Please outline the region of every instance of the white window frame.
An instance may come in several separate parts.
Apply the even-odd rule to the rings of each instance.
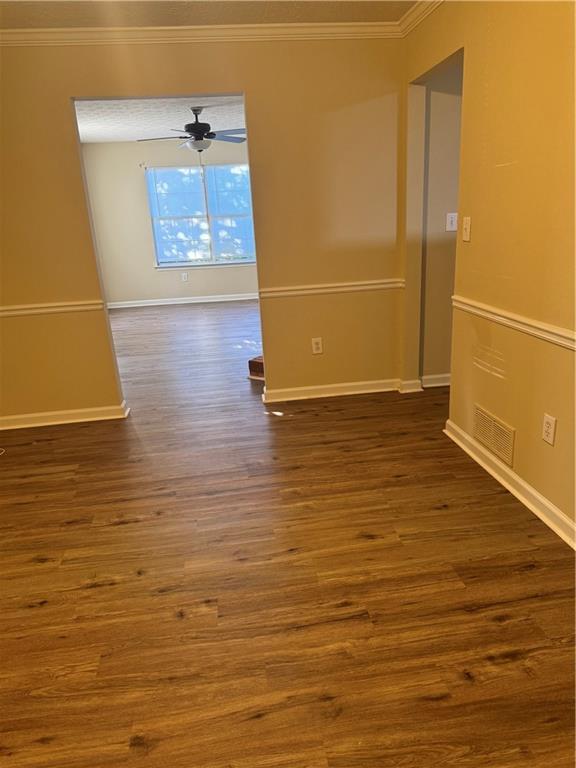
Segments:
[[[256,264],[256,252],[252,259],[240,261],[216,261],[211,239],[210,246],[211,261],[196,262],[188,261],[165,263],[159,263],[157,246],[154,228],[155,219],[150,208],[150,201],[147,188],[146,194],[148,209],[151,225],[151,231],[154,254],[154,269],[165,271],[175,269],[183,271],[193,269],[252,266]],[[212,163],[208,165],[187,165],[181,164],[175,165],[147,166],[144,172],[159,170],[170,170],[182,168],[199,169],[201,172],[206,212],[206,216],[173,216],[157,217],[156,220],[172,220],[196,218],[205,218],[211,234],[211,223],[213,219],[228,218],[224,216],[211,216],[208,207],[208,194],[205,180],[204,169],[210,167],[246,166],[249,174],[249,164],[245,162],[228,163]],[[253,210],[251,215],[245,214],[238,214],[230,215],[229,218],[241,218],[251,220],[253,225]]]

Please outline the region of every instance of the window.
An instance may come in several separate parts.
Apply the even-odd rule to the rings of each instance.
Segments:
[[[255,262],[255,252],[249,172],[248,166],[236,164],[186,168],[154,168],[146,170],[146,177],[158,267],[233,264]]]

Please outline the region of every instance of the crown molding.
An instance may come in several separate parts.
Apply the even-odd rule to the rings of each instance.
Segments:
[[[414,29],[429,15],[445,1],[443,0],[420,0],[406,12],[397,23],[401,31],[401,36],[405,37]]]
[[[401,38],[402,34],[397,23],[363,23],[339,24],[283,24],[158,27],[120,28],[82,28],[5,30],[0,33],[0,43],[1,47],[24,46],[69,46],[122,44],[187,43],[245,42],[338,39],[378,39]]]
[[[193,43],[277,41],[304,40],[373,39],[401,39],[411,31],[444,0],[420,0],[397,22],[310,23],[298,24],[219,25],[164,27],[128,27],[13,29],[0,30],[0,47],[108,45],[112,44]]]

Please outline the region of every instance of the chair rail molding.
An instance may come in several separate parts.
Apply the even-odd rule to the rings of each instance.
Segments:
[[[264,288],[259,291],[259,295],[261,299],[266,299],[281,298],[289,296],[299,296],[329,294],[347,293],[395,289],[401,289],[405,287],[405,283],[404,279],[396,278],[388,278],[379,280],[357,281],[301,285],[283,286]]]
[[[78,301],[25,304],[0,306],[0,317],[26,316],[35,315],[55,314],[75,312],[96,311],[105,309],[103,300],[85,300],[83,301]]]
[[[543,340],[574,351],[576,347],[576,331],[564,327],[556,326],[517,314],[458,295],[454,295],[451,300],[454,308],[467,313],[478,316],[496,323]]]

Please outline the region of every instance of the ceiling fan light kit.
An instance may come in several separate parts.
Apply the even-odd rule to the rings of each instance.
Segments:
[[[190,150],[201,152],[209,148],[213,140],[234,143],[245,143],[246,137],[238,134],[245,134],[245,128],[237,129],[226,129],[218,131],[212,131],[209,123],[204,123],[199,121],[199,117],[204,107],[190,107],[195,118],[194,122],[185,125],[183,131],[179,129],[171,129],[176,132],[185,135],[140,139],[137,141],[149,141],[177,139],[185,141],[179,146],[184,147]]]
[[[211,146],[211,140],[205,139],[190,139],[185,142],[180,146],[186,146],[189,150],[201,152],[207,149]]]

